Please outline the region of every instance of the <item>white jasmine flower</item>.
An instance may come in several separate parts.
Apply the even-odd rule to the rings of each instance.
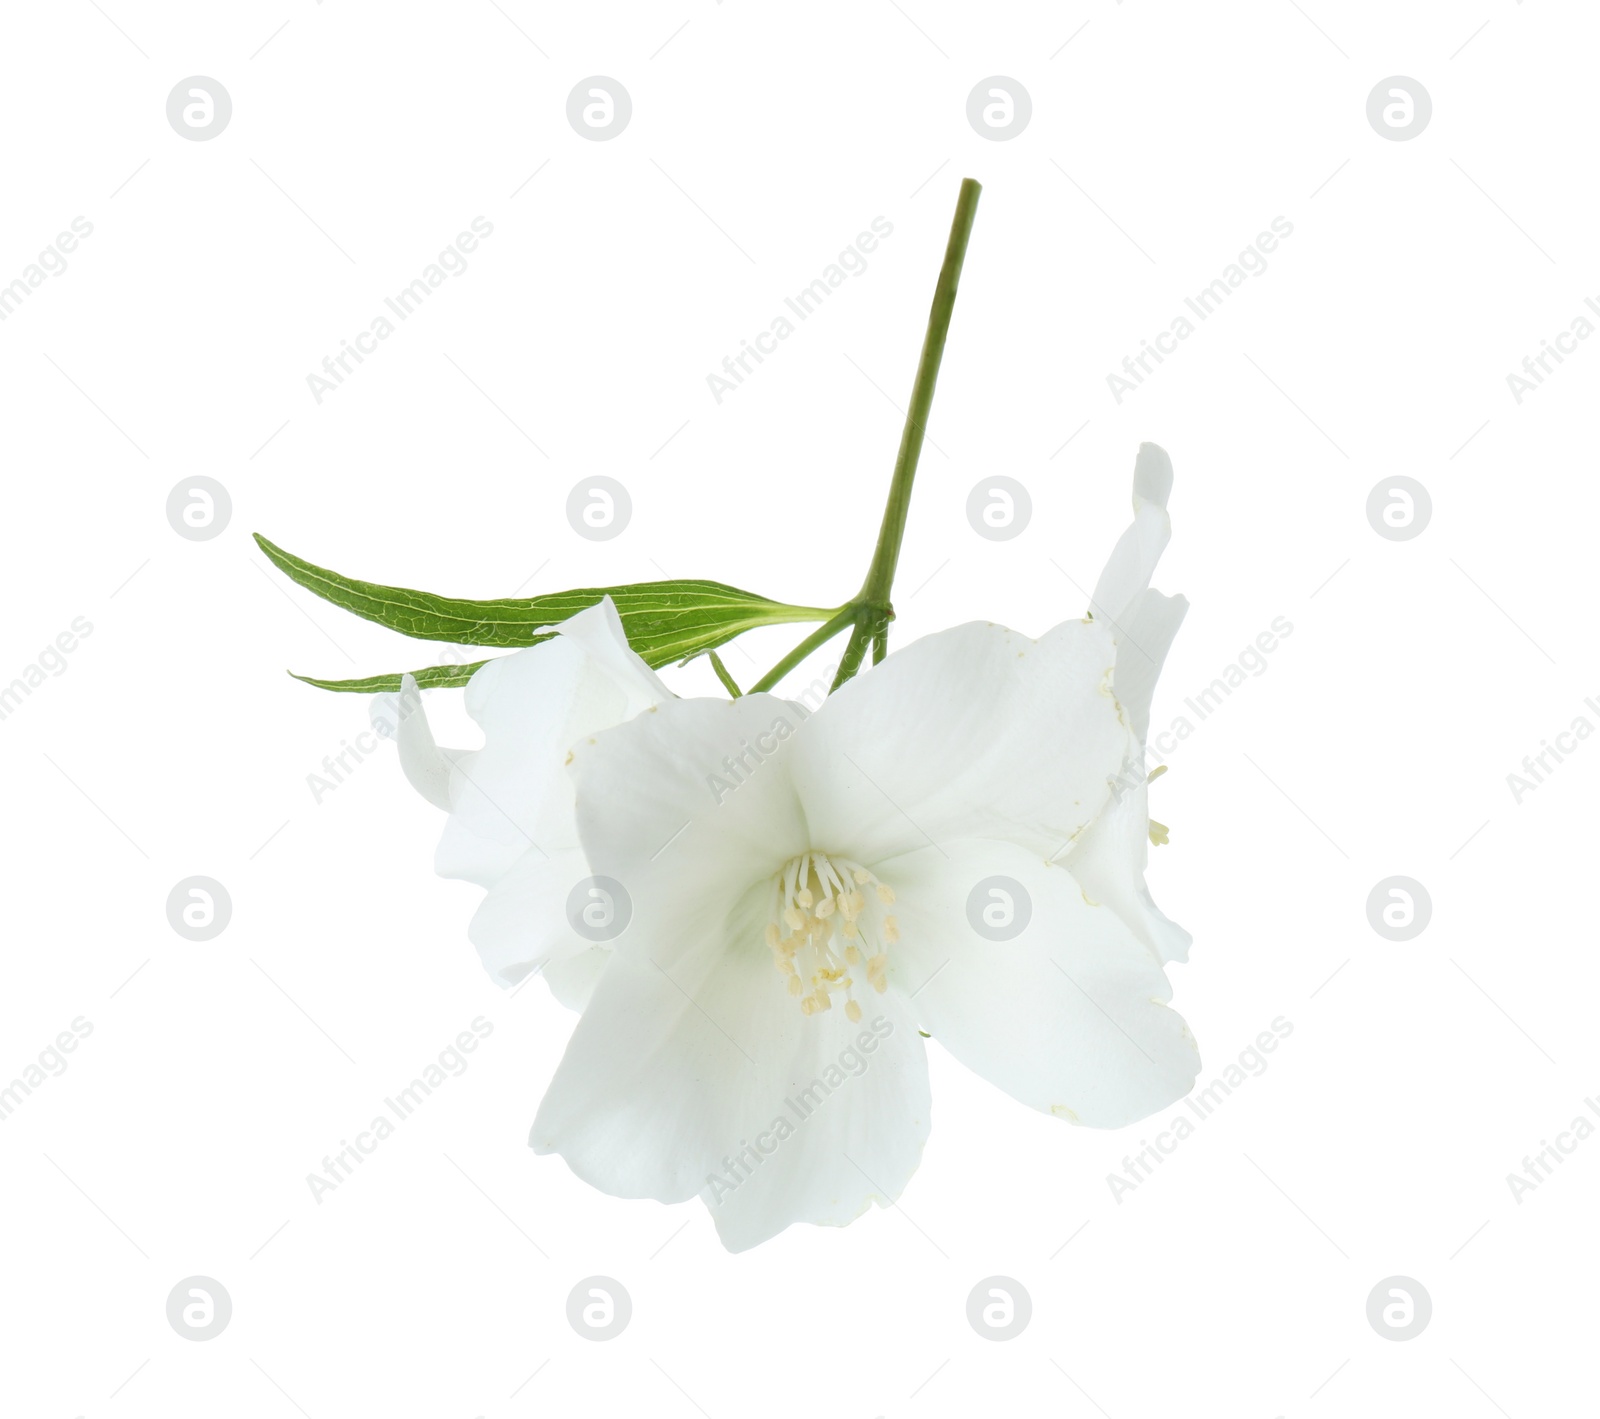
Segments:
[[[573,1009],[582,1009],[611,953],[610,944],[597,944],[575,931],[565,909],[570,892],[588,873],[575,826],[573,784],[566,767],[569,746],[672,696],[650,668],[630,649],[610,598],[560,624],[560,635],[492,661],[475,673],[465,692],[466,709],[484,730],[484,747],[471,751],[437,749],[413,677],[405,676],[400,694],[377,696],[371,709],[374,723],[395,734],[405,775],[422,796],[451,814],[435,858],[439,875],[470,880],[489,890],[468,930],[485,966],[496,982],[510,986],[540,967],[556,998]]]
[[[752,1247],[797,1221],[841,1225],[897,1197],[921,1158],[931,1106],[921,1029],[1013,1097],[1051,1116],[1102,1128],[1133,1123],[1187,1093],[1200,1066],[1189,1030],[1171,1010],[1163,963],[1184,958],[1190,937],[1157,910],[1143,879],[1150,841],[1166,831],[1148,821],[1143,749],[1156,677],[1187,606],[1148,587],[1169,533],[1170,462],[1158,447],[1143,445],[1134,475],[1134,517],[1096,587],[1089,619],[1061,624],[1037,641],[988,623],[964,625],[910,644],[816,709],[767,694],[679,701],[630,649],[609,599],[571,619],[554,639],[490,663],[469,684],[466,707],[486,733],[482,750],[438,750],[411,679],[373,710],[394,728],[407,778],[449,816],[436,867],[489,889],[469,932],[491,974],[507,985],[541,967],[558,999],[584,1012],[532,1128],[535,1150],[561,1153],[579,1176],[610,1194],[675,1202],[702,1194],[728,1247]],[[592,944],[567,919],[572,887],[593,874],[621,882],[632,903],[628,926],[611,945]],[[1022,928],[998,941],[984,911],[998,907]]]
[[[1144,879],[1149,847],[1167,832],[1148,818],[1145,742],[1155,681],[1187,606],[1148,585],[1169,534],[1170,461],[1144,444],[1134,472],[1134,523],[1115,548],[1085,616],[1032,639],[994,624],[971,623],[911,643],[855,679],[868,646],[879,652],[918,459],[981,188],[962,181],[877,541],[859,593],[831,613],[769,601],[712,582],[658,582],[619,590],[644,653],[705,649],[747,624],[827,617],[756,683],[773,685],[830,637],[848,630],[838,690],[817,707],[738,688],[714,661],[734,700],[675,698],[632,650],[609,598],[563,623],[552,639],[488,664],[471,679],[465,703],[485,732],[481,750],[441,750],[432,738],[413,677],[374,704],[375,719],[392,726],[408,780],[449,815],[436,866],[487,889],[469,932],[493,977],[509,985],[538,970],[581,1016],[533,1125],[530,1144],[614,1196],[676,1202],[702,1195],[728,1248],[752,1247],[799,1221],[839,1226],[898,1197],[920,1160],[931,1117],[924,1033],[1014,1098],[1052,1117],[1096,1127],[1122,1127],[1168,1105],[1191,1088],[1200,1064],[1188,1027],[1170,1009],[1165,964],[1185,957],[1190,937],[1156,908]],[[502,641],[501,603],[474,603],[344,578],[257,538],[277,567],[315,593],[395,630]],[[572,601],[559,596],[516,603],[519,618],[562,614]],[[578,911],[591,890],[616,909],[606,924]],[[350,690],[360,682],[311,680],[327,690]]]
[[[1117,648],[1115,691],[1139,747],[1120,775],[1112,801],[1063,860],[1092,899],[1110,905],[1163,962],[1186,961],[1191,936],[1157,910],[1143,878],[1151,841],[1165,841],[1166,828],[1149,820],[1145,748],[1154,689],[1164,660],[1189,606],[1185,597],[1163,595],[1148,584],[1172,531],[1166,505],[1174,482],[1171,462],[1163,449],[1148,443],[1141,445],[1134,478],[1135,521],[1120,540],[1094,591],[1092,616],[1110,626]]]
[[[1169,1000],[1162,962],[1181,956],[1189,938],[1156,910],[1143,881],[1148,839],[1142,748],[1156,675],[1186,606],[1147,588],[1167,535],[1171,466],[1162,450],[1145,444],[1135,472],[1135,524],[1119,543],[1097,588],[1092,619],[1063,623],[1037,641],[992,624],[967,624],[913,643],[835,693],[815,712],[767,693],[735,699],[667,699],[572,746],[577,822],[588,871],[624,884],[633,914],[588,1002],[531,1130],[536,1151],[560,1153],[580,1177],[613,1195],[677,1202],[702,1194],[728,1248],[749,1248],[798,1221],[840,1225],[897,1197],[920,1160],[931,1109],[921,1026],[957,1058],[1023,1103],[1058,1118],[1103,1128],[1133,1123],[1186,1094],[1200,1066],[1193,1039]],[[1006,941],[980,930],[996,884],[1027,926]],[[548,923],[564,895],[558,881],[542,904],[534,887],[517,899]],[[479,766],[473,773],[496,800],[513,792]]]

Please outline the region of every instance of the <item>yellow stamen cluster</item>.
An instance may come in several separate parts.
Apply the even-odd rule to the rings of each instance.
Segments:
[[[843,993],[845,1015],[853,1022],[861,1020],[862,1008],[854,996],[853,968],[862,967],[868,985],[879,994],[887,990],[888,947],[900,939],[896,919],[880,910],[895,903],[894,891],[857,862],[820,853],[807,853],[788,862],[773,881],[771,917],[764,934],[778,971],[786,977],[787,989],[807,1016],[833,1008],[833,995]]]

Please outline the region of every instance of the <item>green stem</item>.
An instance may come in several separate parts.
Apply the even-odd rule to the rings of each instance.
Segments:
[[[912,491],[967,247],[975,219],[981,184],[970,178],[963,180],[940,274],[937,282],[878,540],[863,585],[853,604],[859,612],[834,685],[834,690],[856,673],[870,642],[876,663],[887,650],[887,623],[893,616],[891,594]]]
[[[816,649],[827,642],[847,625],[853,625],[859,613],[859,607],[852,602],[841,609],[820,627],[796,646],[753,685],[747,693],[756,693],[769,690],[797,665]]]
[[[740,689],[715,650],[708,652],[711,665],[718,678],[734,699],[742,697],[743,693]]]
[[[829,693],[856,675],[870,645],[875,665],[887,655],[888,622],[893,618],[891,593],[907,519],[911,495],[964,260],[976,214],[981,185],[970,177],[962,182],[942,267],[938,278],[879,535],[868,571],[858,594],[751,686],[747,694],[768,691],[810,654],[849,625],[851,634]]]

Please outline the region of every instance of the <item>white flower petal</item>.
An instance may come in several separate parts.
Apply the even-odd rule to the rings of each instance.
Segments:
[[[971,623],[923,638],[899,650],[830,697],[794,740],[792,774],[805,806],[812,846],[872,862],[961,836],[1006,838],[1029,846],[1042,859],[1058,852],[1093,820],[1109,798],[1111,780],[1133,748],[1129,729],[1120,716],[1110,686],[1116,651],[1107,627],[1075,620],[1058,626],[1037,641],[994,624]]]
[[[1117,646],[1117,660],[1113,683],[1117,696],[1141,745],[1147,741],[1150,715],[1156,685],[1167,654],[1190,605],[1183,596],[1169,597],[1154,589],[1147,589],[1134,599],[1124,619]]]
[[[1152,574],[1171,535],[1171,524],[1166,507],[1173,481],[1171,462],[1165,451],[1153,443],[1143,443],[1136,460],[1133,500],[1135,516],[1133,525],[1121,536],[1098,582],[1090,604],[1093,616],[1120,631],[1137,597],[1149,586]]]
[[[527,852],[536,848],[552,856],[577,845],[571,784],[565,768],[570,747],[584,737],[623,721],[671,695],[656,675],[628,647],[613,605],[609,598],[565,621],[553,639],[491,661],[473,676],[466,693],[466,708],[484,730],[484,747],[460,756],[451,783],[452,816],[439,847],[435,868],[442,876],[467,878],[487,888],[500,879]]]
[[[445,810],[450,808],[449,784],[452,767],[463,751],[442,750],[436,745],[415,677],[404,674],[399,694],[386,693],[375,696],[369,707],[370,719],[379,736],[395,738],[403,772],[408,781],[428,801]]]
[[[515,985],[534,969],[541,969],[563,1005],[586,999],[596,971],[603,968],[610,953],[609,946],[597,946],[575,933],[568,917],[568,901],[573,888],[591,874],[582,850],[574,847],[546,856],[531,848],[490,890],[470,923],[469,935],[491,977],[502,986]],[[562,971],[562,965],[585,958],[582,969]]]
[[[597,945],[576,954],[548,960],[542,974],[556,1000],[566,1008],[580,1013],[586,1009],[596,987],[612,958],[611,948]]]
[[[616,609],[609,597],[564,622],[554,638],[489,663],[472,677],[465,694],[467,709],[484,729],[485,745],[471,752],[436,748],[413,676],[403,677],[401,694],[376,697],[371,710],[378,732],[396,737],[405,776],[432,802],[451,811],[435,860],[440,875],[467,878],[490,890],[468,932],[496,983],[512,985],[539,969],[561,1003],[581,1010],[611,955],[609,949],[575,933],[565,915],[569,893],[590,872],[578,842],[572,784],[565,766],[572,741],[616,723],[671,695],[663,683],[628,646]]]
[[[632,897],[636,912],[649,915],[657,931],[666,931],[683,914],[717,901],[725,912],[744,890],[777,872],[788,859],[811,846],[788,764],[808,724],[806,708],[765,693],[735,699],[673,699],[574,746],[572,770],[580,836],[593,873],[617,879]]]
[[[1089,905],[1073,875],[1008,843],[965,841],[874,866],[896,889],[901,941],[889,948],[891,988],[902,992],[932,1037],[966,1065],[1027,1105],[1054,1116],[1096,1127],[1118,1127],[1145,1117],[1187,1094],[1199,1069],[1198,1052],[1182,1018],[1165,1006],[1171,990],[1156,959],[1109,907]],[[997,876],[1020,886],[1030,905],[1028,925],[1012,940],[987,940],[969,923],[969,898],[977,885]]]
[[[730,1250],[753,1246],[798,1221],[844,1225],[875,1199],[893,1201],[917,1165],[928,1130],[930,1103],[923,1045],[908,1017],[886,999],[855,1025],[838,1009],[807,1018],[788,995],[761,940],[764,895],[748,893],[731,922],[710,910],[678,940],[641,943],[634,954],[619,952],[596,988],[534,1122],[529,1141],[538,1153],[560,1153],[579,1177],[611,1195],[677,1202],[702,1193]],[[870,1055],[858,1044],[863,1033],[874,1043]]]
[[[1142,781],[1124,791],[1058,862],[1073,874],[1090,900],[1112,909],[1162,963],[1186,961],[1192,936],[1157,909],[1144,877],[1150,848],[1147,782]]]
[[[1150,845],[1144,751],[1155,689],[1164,661],[1189,606],[1183,596],[1168,597],[1147,585],[1171,529],[1164,508],[1172,486],[1171,462],[1156,445],[1142,445],[1134,479],[1135,524],[1119,543],[1097,588],[1095,614],[1113,625],[1117,648],[1114,689],[1138,740],[1139,750],[1118,773],[1118,795],[1098,820],[1059,859],[1077,876],[1091,900],[1111,907],[1162,962],[1185,960],[1192,937],[1158,911],[1144,879]]]
[[[650,705],[674,698],[669,688],[638,654],[631,649],[612,598],[606,595],[599,603],[569,618],[558,627],[561,635],[579,644],[590,658],[591,670],[606,677],[624,698],[622,719],[631,718]]]
[[[912,1015],[896,1000],[886,997],[870,1002],[860,1023],[851,1024],[839,1009],[801,1020],[816,1032],[806,1051],[797,1053],[786,1074],[772,1077],[772,1087],[789,1086],[763,1127],[747,1137],[755,1152],[745,1154],[742,1174],[719,1166],[718,1175],[737,1184],[708,1186],[701,1191],[725,1247],[736,1252],[761,1244],[796,1222],[844,1227],[875,1203],[886,1208],[894,1204],[919,1165],[930,1128],[931,1097],[925,1048]],[[780,1139],[779,1119],[795,1131]]]

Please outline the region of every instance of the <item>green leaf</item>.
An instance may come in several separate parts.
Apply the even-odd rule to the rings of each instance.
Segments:
[[[255,540],[269,559],[292,580],[331,603],[412,638],[493,647],[525,647],[549,638],[552,627],[610,595],[614,602],[630,645],[653,668],[708,652],[751,629],[769,625],[829,620],[837,610],[788,605],[709,580],[670,580],[604,588],[579,589],[528,598],[479,601],[442,597],[426,592],[359,581],[311,564],[255,533]],[[440,666],[416,673],[419,685],[437,687],[464,684],[474,666]],[[322,688],[349,691],[398,689],[398,674],[355,681],[326,681],[297,677]]]
[[[402,676],[398,673],[348,680],[325,680],[289,672],[293,678],[318,688],[334,692],[365,693],[400,692]],[[412,672],[420,688],[460,688],[466,686],[474,672],[489,662],[485,660],[466,664],[428,667]]]

